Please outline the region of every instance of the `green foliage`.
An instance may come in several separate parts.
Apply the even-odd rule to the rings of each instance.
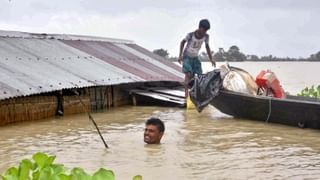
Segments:
[[[241,52],[238,46],[232,45],[226,53],[223,48],[219,48],[219,51],[213,55],[214,59],[217,61],[246,61],[247,59],[245,54]]]
[[[11,167],[7,169],[3,176],[1,175],[2,180],[114,180],[115,178],[113,171],[101,168],[97,171],[91,175],[85,172],[82,168],[76,167],[72,169],[68,174],[65,167],[61,164],[55,164],[53,163],[56,157],[57,156],[48,156],[47,154],[38,152],[32,156],[32,160],[24,159],[19,163],[19,167]],[[142,180],[142,176],[138,175],[133,177],[133,180]]]
[[[298,96],[303,96],[307,97],[320,98],[320,86],[319,84],[316,88],[313,84],[310,88],[308,87],[304,88],[299,94],[298,92]]]
[[[133,177],[133,180],[142,180],[142,176],[141,175],[137,175]]]
[[[168,58],[169,56],[169,54],[167,50],[160,48],[162,49],[157,49],[153,50],[153,53],[165,58]]]
[[[110,179],[114,179],[114,175],[113,171],[104,169],[102,168],[101,168],[95,173],[94,174],[92,178],[92,180],[99,180]]]
[[[314,61],[320,61],[320,51],[316,52],[318,53],[312,54],[310,55],[309,60]]]

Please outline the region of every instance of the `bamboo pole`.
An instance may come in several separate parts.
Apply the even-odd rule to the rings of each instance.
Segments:
[[[87,111],[86,107],[82,100],[81,99],[80,95],[79,94],[76,90],[73,90],[73,91],[77,96],[79,99],[80,103],[81,103],[83,108],[87,114],[89,118],[96,128],[99,135],[106,148],[108,148],[108,146],[105,141],[98,127],[98,126],[93,118],[89,112],[90,111]]]

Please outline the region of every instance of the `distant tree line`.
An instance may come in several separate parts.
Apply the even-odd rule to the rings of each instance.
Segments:
[[[223,48],[219,48],[218,52],[214,53],[215,52],[212,52],[213,58],[217,61],[227,61],[231,62],[238,61],[320,61],[320,51],[314,54],[311,54],[309,57],[305,58],[296,58],[284,57],[286,58],[281,57],[277,57],[272,55],[266,56],[262,56],[260,57],[256,55],[247,55],[242,52],[241,52],[239,47],[235,45],[234,45],[230,47],[228,51],[225,51]],[[160,48],[162,49],[157,49],[152,52],[167,59],[171,61],[177,61],[179,57],[170,57],[169,54],[167,50]],[[200,60],[203,61],[209,61],[207,53],[203,52],[202,51],[199,55]]]
[[[169,54],[167,50],[160,48],[162,49],[157,49],[153,50],[153,53],[158,55],[167,59],[169,58]]]

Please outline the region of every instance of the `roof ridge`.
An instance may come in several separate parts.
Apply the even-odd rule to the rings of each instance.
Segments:
[[[58,34],[40,33],[36,33],[26,32],[16,31],[0,30],[0,37],[14,38],[18,38],[43,39],[48,39],[67,40],[74,40],[93,41],[99,41],[116,43],[129,44],[135,44],[134,41],[130,40],[113,38],[101,37],[97,36],[85,35],[62,34]]]

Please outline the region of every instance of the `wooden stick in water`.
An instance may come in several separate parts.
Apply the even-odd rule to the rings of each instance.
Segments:
[[[77,96],[79,99],[80,103],[81,103],[83,108],[87,114],[89,118],[94,125],[97,130],[98,133],[100,137],[106,148],[108,148],[108,146],[103,137],[98,127],[98,126],[88,110],[87,110],[85,105],[81,99],[79,93],[75,90],[72,91],[77,95]]]

